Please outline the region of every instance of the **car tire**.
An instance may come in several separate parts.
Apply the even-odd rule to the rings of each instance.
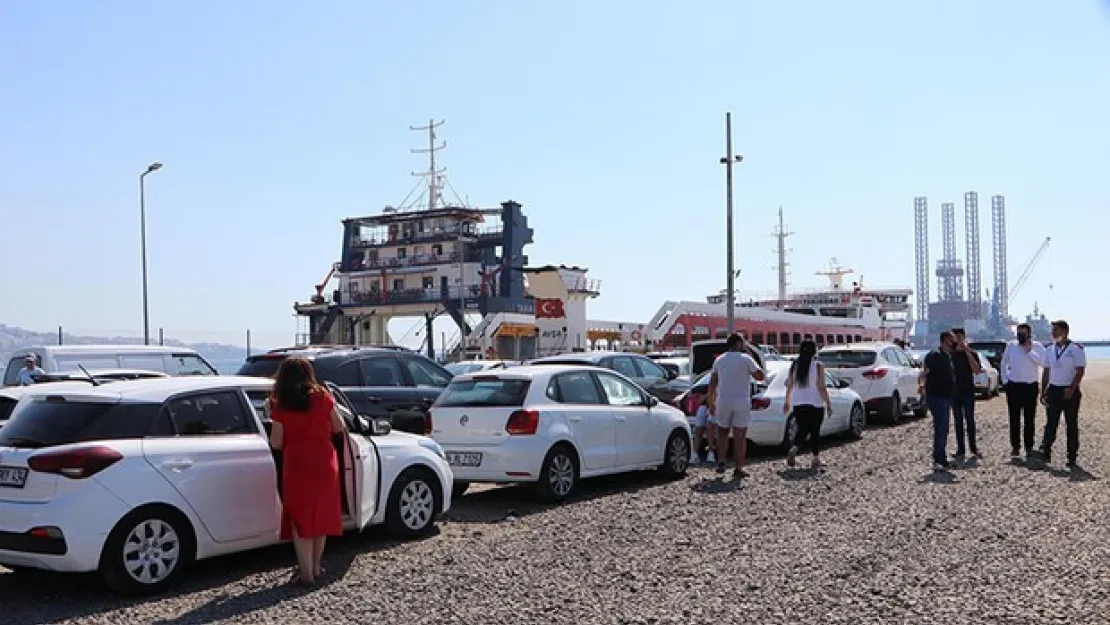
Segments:
[[[436,520],[442,507],[442,491],[438,478],[428,469],[421,467],[410,467],[401,473],[392,486],[387,503],[385,526],[387,533],[395,539],[410,540],[425,537],[433,532]]]
[[[850,410],[848,423],[848,427],[845,433],[848,438],[854,440],[858,440],[863,437],[863,432],[867,425],[866,418],[867,412],[860,403],[854,403]]]
[[[792,412],[787,418],[784,427],[783,438],[779,446],[780,450],[784,452],[788,451],[793,445],[798,429],[797,420]]]
[[[109,534],[101,553],[98,571],[104,582],[117,593],[129,596],[144,596],[159,593],[174,585],[194,562],[196,551],[196,541],[191,523],[180,511],[166,506],[145,506],[129,513],[120,520]]]
[[[544,458],[538,482],[535,487],[538,498],[545,503],[561,503],[570,497],[577,486],[579,475],[579,460],[572,447],[566,444],[558,444],[551,448]]]
[[[669,437],[666,443],[663,462],[660,469],[665,477],[676,479],[684,477],[689,467],[691,454],[691,445],[688,434],[680,430],[675,430]]]
[[[470,482],[462,481],[454,481],[452,487],[452,499],[454,500],[463,496],[468,490],[471,484]]]
[[[888,399],[887,404],[884,410],[886,420],[892,425],[899,423],[902,416],[902,405],[900,396],[896,390],[893,395]]]

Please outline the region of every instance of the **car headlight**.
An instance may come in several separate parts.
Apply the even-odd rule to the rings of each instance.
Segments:
[[[424,438],[419,441],[419,445],[433,452],[442,459],[446,460],[445,452],[439,444],[435,440],[428,438]]]

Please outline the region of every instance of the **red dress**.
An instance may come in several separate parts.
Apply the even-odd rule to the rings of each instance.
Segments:
[[[275,405],[271,412],[272,420],[283,425],[282,474],[282,498],[283,508],[281,532],[281,540],[293,539],[292,529],[296,529],[298,537],[340,536],[342,532],[339,468],[332,437],[330,415],[336,403],[329,392],[315,392],[310,395],[309,410],[305,412],[286,410]]]

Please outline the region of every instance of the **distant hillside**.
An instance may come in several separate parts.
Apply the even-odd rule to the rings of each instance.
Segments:
[[[58,345],[58,337],[56,332],[37,332],[0,324],[0,372],[4,368],[12,354],[26,348],[38,345]],[[216,343],[196,343],[190,344],[167,339],[164,344],[172,346],[182,346],[194,349],[202,355],[222,373],[234,373],[242,364],[246,357],[246,348]],[[138,343],[134,337],[108,337],[86,336],[63,333],[61,343],[76,345],[130,345]]]

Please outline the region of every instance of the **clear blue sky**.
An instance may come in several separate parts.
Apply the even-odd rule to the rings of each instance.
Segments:
[[[984,207],[995,192],[1007,196],[1011,284],[1046,234],[1055,244],[1011,307],[1023,314],[1037,301],[1053,317],[1067,317],[1078,337],[1110,337],[1103,276],[1110,191],[1110,9],[1097,0],[789,1],[550,1],[412,2],[253,0],[187,2],[0,0],[0,212],[0,321],[27,327],[136,332],[141,328],[137,176],[154,159],[167,165],[148,180],[152,323],[179,337],[234,340],[247,328],[282,343],[293,339],[292,302],[305,299],[339,253],[342,217],[374,213],[404,198],[424,162],[407,152],[423,140],[407,127],[443,117],[449,180],[474,203],[489,206],[510,198],[522,202],[537,233],[531,261],[586,265],[604,284],[590,317],[645,322],[665,299],[700,299],[724,285],[723,113],[733,111],[737,149],[746,156],[735,183],[742,289],[774,289],[772,226],[780,203],[793,230],[793,284],[810,287],[833,255],[877,285],[914,286],[912,197],[930,198],[933,261],[939,256],[940,202],[957,202],[963,257],[962,192],[977,189]],[[982,209],[984,286],[990,286],[989,210]]]

